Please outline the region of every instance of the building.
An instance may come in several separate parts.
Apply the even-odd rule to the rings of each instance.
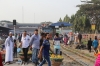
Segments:
[[[16,32],[15,33],[21,33],[25,30],[29,33],[34,33],[32,32],[36,29],[39,29],[41,26],[41,24],[28,23],[19,23],[17,22],[15,27],[16,29],[15,30]],[[13,31],[14,27],[13,22],[4,20],[2,21],[0,21],[1,24],[7,28],[9,28],[13,30],[9,30],[9,31],[14,33],[14,29]]]
[[[8,21],[3,20],[5,21],[0,21],[0,37],[7,37],[8,33],[9,35],[9,30],[13,30],[7,26],[7,22],[8,23],[10,22]]]
[[[29,33],[34,33],[32,32],[36,29],[40,29],[38,28],[42,25],[38,24],[26,23],[22,24],[24,23],[19,23],[15,26],[16,30],[16,33],[22,33],[24,30],[28,32]],[[10,28],[14,28],[14,26],[12,24],[8,24],[9,29]]]

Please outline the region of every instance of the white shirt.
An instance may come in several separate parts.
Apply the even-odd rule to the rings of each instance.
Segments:
[[[22,40],[22,48],[27,48],[29,45],[30,38],[27,34],[26,37],[22,37],[21,42]]]
[[[60,45],[60,41],[54,41],[55,46],[56,45]]]
[[[16,39],[15,36],[12,36],[13,40]]]

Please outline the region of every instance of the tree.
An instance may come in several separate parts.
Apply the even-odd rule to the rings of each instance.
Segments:
[[[78,10],[76,14],[80,16],[85,15],[87,15],[88,19],[89,19],[91,24],[93,24],[94,21],[95,23],[97,32],[98,31],[100,31],[100,25],[99,27],[100,21],[99,23],[100,19],[100,0],[90,0],[92,1],[87,1],[86,0],[87,4],[84,4],[80,5],[80,9]],[[90,27],[90,29],[91,29],[91,28]]]
[[[60,17],[59,22],[62,22],[62,19]]]
[[[75,18],[75,15],[72,15],[70,19],[70,23],[74,24],[73,23]]]
[[[71,20],[70,21],[73,25],[73,31],[74,31],[77,32],[75,31],[82,32],[88,32],[91,27],[90,22],[87,16],[86,15],[80,16],[73,16],[75,15],[71,16]]]
[[[70,22],[70,17],[67,15],[66,15],[63,20],[63,22]]]
[[[83,32],[87,32],[85,33],[91,32],[91,23],[92,25],[94,21],[95,23],[97,32],[98,31],[100,31],[100,25],[99,27],[100,23],[99,20],[100,22],[100,0],[92,0],[90,1],[81,1],[86,3],[84,4],[78,5],[79,9],[76,13],[76,14],[71,16],[71,18],[68,17],[68,15],[65,16],[63,20],[65,22],[70,22],[72,25],[72,27],[74,31]]]

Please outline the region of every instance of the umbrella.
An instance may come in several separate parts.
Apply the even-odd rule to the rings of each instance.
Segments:
[[[71,24],[66,22],[56,22],[58,23],[53,23],[50,25],[48,26],[52,27],[59,26],[60,27],[64,27],[71,26]]]

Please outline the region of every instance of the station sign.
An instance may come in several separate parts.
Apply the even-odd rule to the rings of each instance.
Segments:
[[[92,24],[91,27],[92,30],[95,30],[95,24]]]

